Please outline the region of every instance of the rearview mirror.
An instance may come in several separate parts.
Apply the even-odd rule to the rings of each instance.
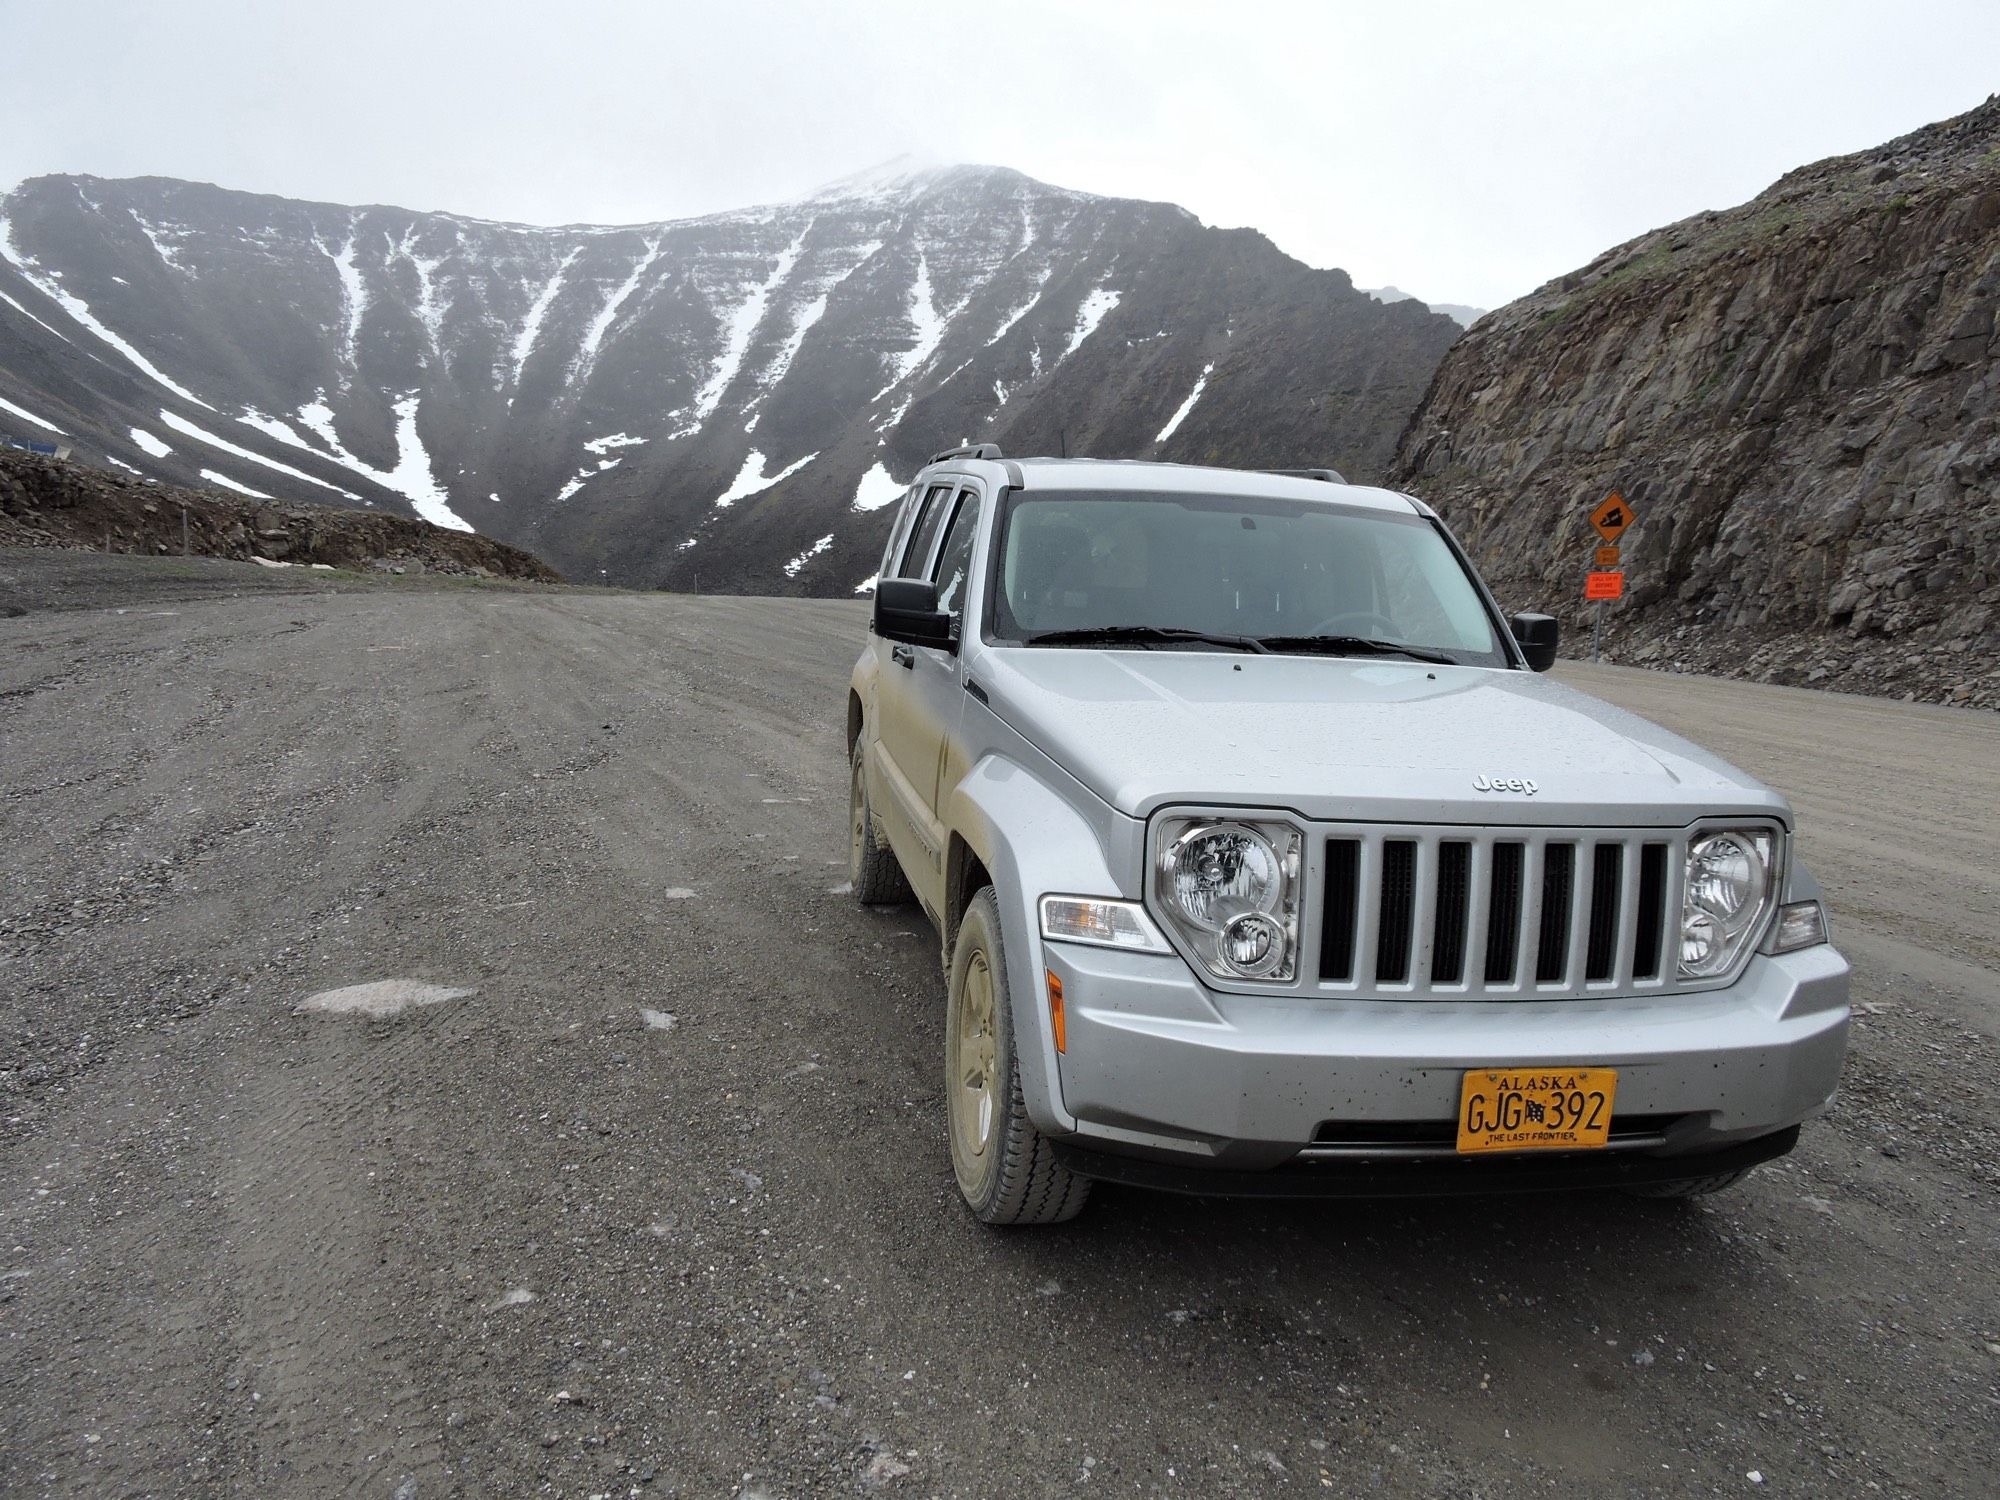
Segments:
[[[1512,633],[1530,668],[1538,673],[1548,671],[1556,661],[1559,638],[1559,622],[1551,615],[1536,613],[1516,613],[1510,621]]]
[[[936,584],[928,581],[904,578],[881,580],[877,586],[874,603],[873,628],[876,634],[891,641],[954,650],[953,616],[938,609]]]

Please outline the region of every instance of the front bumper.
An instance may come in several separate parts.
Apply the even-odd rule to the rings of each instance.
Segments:
[[[1318,995],[1248,996],[1211,990],[1178,958],[1044,943],[1043,962],[1063,981],[1068,1049],[1058,1062],[1061,1102],[1076,1126],[1059,1134],[1061,1148],[1086,1175],[1132,1179],[1132,1160],[1197,1171],[1268,1172],[1279,1168],[1387,1185],[1392,1167],[1415,1182],[1469,1182],[1483,1186],[1437,1189],[1381,1187],[1377,1191],[1472,1191],[1695,1176],[1783,1153],[1801,1123],[1826,1109],[1838,1085],[1848,1028],[1848,965],[1829,945],[1777,957],[1758,954],[1731,988],[1701,994],[1549,1001],[1359,1000]],[[1337,1163],[1311,1160],[1313,1141],[1372,1134],[1390,1143],[1404,1125],[1412,1139],[1434,1140],[1456,1117],[1461,1076],[1469,1068],[1567,1065],[1618,1068],[1614,1138],[1624,1118],[1660,1122],[1654,1143],[1616,1152],[1500,1154],[1475,1161],[1414,1159],[1408,1149],[1387,1143],[1378,1154],[1345,1150]]]

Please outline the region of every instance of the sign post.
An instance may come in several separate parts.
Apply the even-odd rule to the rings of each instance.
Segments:
[[[1588,519],[1604,542],[1594,550],[1594,566],[1586,575],[1585,599],[1596,603],[1593,625],[1592,661],[1599,661],[1601,654],[1601,632],[1605,603],[1623,597],[1624,583],[1619,539],[1635,518],[1635,513],[1619,492],[1613,491],[1592,510]]]

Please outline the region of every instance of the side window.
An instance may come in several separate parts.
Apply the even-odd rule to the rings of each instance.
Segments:
[[[900,554],[917,510],[918,489],[913,484],[899,500],[890,534],[885,545],[880,576],[894,576],[894,561]]]
[[[926,493],[912,530],[910,541],[893,573],[897,577],[922,577],[934,541],[946,514],[952,486],[948,483],[931,485]]]
[[[980,513],[980,497],[976,490],[966,488],[960,492],[959,502],[939,555],[938,564],[932,575],[937,584],[939,609],[954,615],[962,615],[973,544],[977,532]]]

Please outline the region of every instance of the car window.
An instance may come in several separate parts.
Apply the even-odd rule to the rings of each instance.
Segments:
[[[893,577],[922,577],[937,533],[949,508],[948,499],[953,488],[950,483],[931,485],[926,493],[907,547]]]
[[[886,576],[894,576],[894,560],[900,556],[917,509],[918,488],[912,484],[898,501],[892,528],[883,554],[882,573]]]
[[[967,576],[980,513],[980,497],[976,491],[968,487],[960,492],[959,501],[932,575],[937,584],[939,609],[954,615],[962,614]]]

